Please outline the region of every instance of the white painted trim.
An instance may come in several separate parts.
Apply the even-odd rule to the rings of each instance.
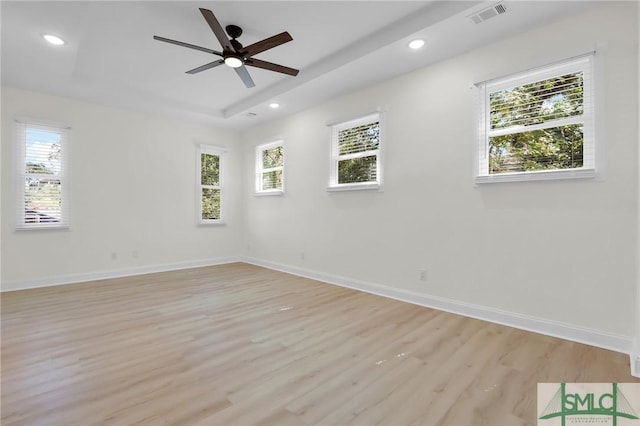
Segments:
[[[639,354],[634,357],[632,354],[631,358],[631,374],[632,376],[640,378],[640,354]]]
[[[225,175],[227,156],[228,150],[214,145],[196,144],[196,164],[195,173],[196,187],[195,185],[196,193],[195,198],[196,206],[195,217],[197,226],[210,225],[226,225],[225,216],[226,218],[225,208],[226,202]],[[220,217],[217,219],[202,219],[202,196],[204,188],[212,189],[216,189],[220,191]],[[202,165],[201,160],[202,154],[207,154],[217,156],[219,160],[219,170],[218,185],[202,185],[201,178]]]
[[[381,186],[379,183],[365,182],[358,183],[340,184],[335,186],[331,186],[327,187],[326,192],[340,192],[344,191],[365,190],[381,190]]]
[[[70,204],[69,189],[70,185],[69,170],[70,131],[71,127],[65,124],[42,120],[23,117],[15,119],[14,134],[16,146],[14,153],[13,175],[16,193],[14,222],[16,231],[51,230],[68,230],[70,226]],[[60,169],[56,179],[60,181],[60,215],[59,222],[53,223],[27,223],[24,209],[26,193],[23,180],[29,176],[38,177],[38,174],[28,173],[23,167],[26,157],[26,150],[27,134],[29,129],[36,129],[60,135]]]
[[[576,342],[628,354],[630,355],[631,374],[636,377],[640,377],[640,353],[635,339],[562,323],[482,306],[366,282],[274,262],[242,256],[225,257],[179,262],[171,264],[147,266],[110,271],[74,274],[34,280],[3,282],[0,291],[5,292],[18,290],[53,286],[161,272],[225,264],[237,262],[243,262],[343,287],[357,290],[405,302],[528,331]]]
[[[255,170],[255,176],[254,194],[259,196],[282,195],[284,194],[285,183],[286,175],[285,171],[286,157],[286,151],[283,138],[259,145],[255,146],[255,162],[254,166]],[[263,152],[278,147],[282,147],[282,166],[280,166],[264,169],[263,164]],[[272,171],[281,171],[282,175],[282,184],[281,188],[269,189],[262,189],[263,177],[265,170]]]
[[[258,197],[267,196],[281,196],[285,195],[283,190],[279,190],[275,189],[277,190],[270,190],[254,192],[254,196]]]
[[[596,134],[597,125],[602,121],[595,113],[594,107],[603,100],[596,96],[602,93],[596,90],[598,85],[596,80],[599,76],[595,75],[596,67],[596,51],[569,58],[556,63],[552,63],[532,69],[475,84],[478,88],[483,98],[479,104],[479,119],[482,120],[478,139],[480,152],[478,158],[476,183],[480,184],[500,182],[517,182],[521,181],[590,178],[596,178],[596,163],[601,164],[596,157],[596,143],[600,134]],[[489,113],[490,109],[490,94],[515,86],[520,86],[537,81],[544,80],[569,73],[583,72],[583,84],[584,88],[583,111],[581,115],[558,119],[535,125],[527,126],[512,126],[507,128],[491,130]],[[489,174],[489,144],[491,137],[520,133],[571,124],[583,124],[583,167],[559,170],[526,171],[493,175]]]
[[[640,341],[638,341],[638,338],[635,338],[633,342],[633,349],[630,353],[630,359],[631,375],[635,376],[640,378]]]
[[[233,263],[241,260],[236,256],[230,256],[228,257],[212,258],[199,260],[178,262],[169,264],[159,265],[153,265],[122,269],[117,270],[61,275],[33,280],[15,281],[3,281],[0,290],[2,292],[61,285],[83,282],[116,278],[162,272]]]
[[[593,346],[627,354],[633,354],[633,338],[603,332],[573,325],[478,305],[458,301],[366,282],[297,267],[249,257],[241,257],[240,261],[251,264],[287,273],[369,293],[422,306],[524,330]],[[640,366],[636,361],[636,368]]]
[[[551,66],[558,65],[591,55],[596,56],[600,53],[600,51],[606,49],[606,45],[602,43],[598,43],[586,47],[567,52],[564,54],[556,54],[543,58],[537,58],[533,61],[529,61],[529,63],[519,63],[509,69],[493,72],[489,75],[480,76],[474,79],[471,84],[473,86],[478,86],[502,79],[506,76],[515,76],[541,70]]]
[[[344,191],[373,189],[377,189],[382,185],[383,179],[383,159],[382,155],[385,144],[385,116],[384,109],[379,106],[378,111],[347,121],[330,126],[330,154],[329,179],[327,191]],[[339,153],[339,140],[338,136],[340,131],[356,127],[361,125],[368,124],[375,121],[378,121],[379,131],[379,144],[377,149],[341,155]],[[340,161],[358,158],[368,157],[376,155],[376,181],[348,183],[338,183],[338,165]]]
[[[65,123],[47,119],[37,118],[25,116],[18,115],[14,117],[14,121],[18,123],[25,124],[30,124],[47,127],[52,127],[67,130],[71,130],[72,128],[71,126]]]
[[[327,127],[332,127],[352,122],[361,120],[363,118],[370,116],[374,116],[381,113],[386,112],[389,108],[385,105],[379,105],[374,109],[370,112],[364,113],[351,114],[329,120],[326,124]]]
[[[544,170],[525,172],[519,172],[488,175],[480,175],[476,177],[476,183],[481,184],[530,181],[556,180],[575,179],[592,179],[596,177],[596,169],[580,168],[578,169]]]

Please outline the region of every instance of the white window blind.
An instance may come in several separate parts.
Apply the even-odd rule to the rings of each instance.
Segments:
[[[63,228],[68,227],[68,216],[66,154],[69,128],[65,126],[43,124],[27,119],[17,119],[16,123],[18,152],[16,168],[17,174],[17,198],[16,207],[17,229]]]
[[[200,145],[198,149],[197,161],[198,167],[197,190],[198,188],[198,221],[203,224],[208,223],[221,223],[222,219],[223,199],[222,201],[223,181],[223,150],[207,145]]]
[[[592,176],[595,169],[593,83],[593,53],[541,68],[480,84],[482,102],[478,181],[505,180],[520,180]]]
[[[363,186],[379,185],[381,180],[380,146],[381,142],[380,124],[381,120],[379,112],[364,117],[332,126],[332,156],[331,163],[330,188],[346,187],[350,189],[358,189],[358,186]]]
[[[281,194],[283,191],[284,167],[284,149],[282,140],[267,144],[261,145],[256,148],[256,192],[263,194]]]

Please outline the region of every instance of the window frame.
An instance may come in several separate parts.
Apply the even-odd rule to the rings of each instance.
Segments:
[[[283,195],[285,188],[285,169],[286,157],[284,145],[284,140],[276,140],[274,141],[256,146],[255,151],[255,195],[265,196],[278,195]],[[282,166],[280,166],[264,169],[262,160],[263,152],[278,147],[282,147]],[[273,189],[263,189],[263,175],[268,172],[279,171],[279,169],[282,173],[282,187]]]
[[[201,226],[216,225],[222,225],[226,224],[225,220],[225,167],[226,149],[217,146],[206,144],[197,144],[196,157],[196,223]],[[202,219],[202,197],[204,188],[211,189],[218,189],[220,192],[220,217],[217,219]],[[218,156],[219,160],[219,176],[218,185],[206,185],[202,184],[202,165],[201,154],[208,154]]]
[[[65,124],[44,120],[21,117],[15,117],[16,157],[15,165],[16,191],[15,203],[16,210],[15,227],[16,231],[26,231],[52,229],[69,229],[70,225],[69,216],[69,180],[68,159],[69,143],[71,127]],[[27,139],[27,132],[30,128],[60,134],[60,170],[56,178],[60,183],[60,222],[42,222],[30,223],[26,222],[25,207],[26,194],[25,189],[25,180],[28,176],[41,177],[46,177],[46,174],[28,173],[25,168],[27,151],[26,147]]]
[[[479,184],[505,182],[551,180],[591,178],[596,177],[596,115],[595,52],[587,53],[528,70],[507,75],[475,84],[478,91],[479,102],[478,123],[478,151],[476,163],[476,173],[475,182]],[[536,125],[519,127],[521,131],[500,129],[490,131],[490,95],[495,92],[512,87],[520,86],[576,72],[583,72],[583,115],[563,118]],[[542,170],[489,174],[489,138],[497,134],[513,134],[560,126],[570,124],[583,124],[583,166],[578,168]]]
[[[383,112],[380,110],[377,111],[353,118],[328,125],[331,131],[330,156],[330,165],[329,182],[327,191],[331,192],[336,191],[369,190],[382,190],[383,166],[382,157],[384,141],[384,135]],[[338,135],[340,131],[347,129],[356,127],[373,122],[377,120],[379,127],[379,140],[378,149],[354,153],[339,155],[339,144]],[[339,162],[345,160],[367,157],[376,155],[376,181],[345,183],[338,183],[338,178]]]

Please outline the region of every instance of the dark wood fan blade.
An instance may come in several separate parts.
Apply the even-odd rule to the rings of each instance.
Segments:
[[[235,70],[239,77],[240,77],[247,88],[250,88],[255,86],[255,84],[252,79],[248,71],[245,66],[240,66],[242,67],[235,68]]]
[[[209,69],[213,68],[220,65],[224,64],[224,60],[220,58],[220,60],[215,61],[201,66],[188,71],[186,71],[186,73],[191,74],[195,74],[203,71]]]
[[[243,48],[243,51],[247,51],[246,56],[247,58],[256,54],[275,47],[293,40],[291,36],[288,32],[284,32],[277,35],[268,38],[250,45]]]
[[[152,36],[156,40],[161,41],[173,44],[180,46],[189,48],[201,51],[219,56],[222,56],[222,53],[214,50],[198,46],[191,44],[178,41],[158,36]]]
[[[253,58],[249,58],[245,63],[245,65],[264,69],[290,75],[295,76],[299,73],[299,70],[273,63]]]
[[[228,50],[235,53],[235,50],[231,44],[229,39],[226,34],[224,30],[211,10],[200,8],[199,9],[201,13],[205,19],[224,50]]]

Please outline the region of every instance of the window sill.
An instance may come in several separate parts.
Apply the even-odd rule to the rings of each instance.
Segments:
[[[253,194],[256,196],[282,196],[284,195],[284,191],[282,190],[269,190],[265,191],[258,191]]]
[[[205,226],[203,227],[212,226],[221,226],[226,225],[226,222],[222,220],[210,220],[208,221],[200,221],[198,224],[198,226]]]
[[[15,230],[20,232],[25,231],[51,230],[59,230],[66,231],[70,229],[69,225],[20,225],[16,226]]]
[[[507,173],[492,175],[477,176],[475,180],[477,184],[485,184],[509,182],[535,181],[554,180],[577,179],[589,179],[597,177],[595,169],[571,169],[569,170],[563,170],[541,171],[529,172]]]
[[[334,186],[329,186],[327,189],[328,192],[357,191],[358,190],[380,190],[382,186],[378,183],[372,182],[367,182],[363,183],[342,184]]]

